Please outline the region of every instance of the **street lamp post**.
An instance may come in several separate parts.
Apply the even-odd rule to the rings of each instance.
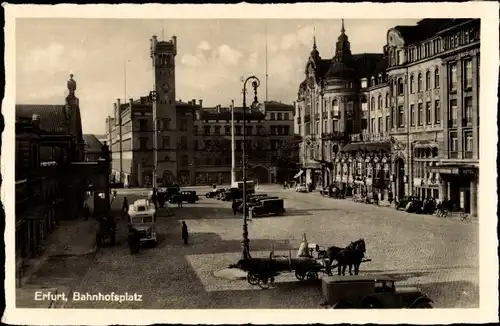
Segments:
[[[252,86],[254,90],[254,100],[252,105],[254,105],[258,102],[257,95],[257,89],[260,85],[260,80],[255,76],[250,76],[244,81],[243,90],[243,156],[242,168],[243,176],[243,209],[244,221],[243,228],[242,251],[242,256],[243,260],[251,258],[249,246],[248,230],[247,219],[248,221],[247,200],[246,192],[247,182],[247,166],[248,160],[247,153],[246,130],[246,85],[249,80],[253,80],[252,82]]]
[[[153,194],[157,193],[156,192],[157,184],[157,160],[158,162],[157,155],[158,140],[157,137],[158,133],[157,126],[158,122],[157,121],[157,105],[156,101],[158,95],[156,91],[156,84],[154,87],[155,90],[150,92],[150,98],[152,102],[153,110],[153,151],[154,157],[153,161],[152,182]]]

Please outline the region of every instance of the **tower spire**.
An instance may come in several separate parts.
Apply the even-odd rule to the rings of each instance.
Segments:
[[[342,19],[342,21],[341,25],[342,23],[341,27],[342,25],[341,29],[341,33],[344,34],[345,34],[344,21],[344,19]]]
[[[313,49],[316,50],[317,48],[316,40],[315,29],[315,25],[313,25]]]

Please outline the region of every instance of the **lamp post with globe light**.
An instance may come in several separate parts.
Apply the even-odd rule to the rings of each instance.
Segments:
[[[255,76],[250,76],[244,81],[243,90],[243,156],[242,168],[243,172],[243,220],[243,228],[242,251],[242,259],[251,259],[250,251],[249,247],[248,228],[247,219],[248,221],[247,198],[247,166],[248,160],[247,153],[246,130],[246,118],[247,120],[246,112],[247,108],[246,103],[246,87],[248,81],[253,80],[252,85],[254,92],[254,100],[252,104],[252,108],[258,104],[257,89],[260,85],[260,80]]]

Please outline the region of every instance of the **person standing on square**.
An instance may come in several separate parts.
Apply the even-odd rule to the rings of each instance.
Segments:
[[[185,245],[189,244],[188,243],[188,229],[186,224],[185,221],[182,221],[182,237]]]

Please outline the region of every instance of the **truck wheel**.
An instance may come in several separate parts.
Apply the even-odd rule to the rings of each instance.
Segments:
[[[257,285],[259,282],[259,277],[254,274],[249,272],[247,275],[247,282],[252,285]]]
[[[258,283],[259,287],[261,287],[263,289],[268,289],[270,286],[270,282],[268,278],[261,278]]]
[[[295,274],[296,278],[301,281],[305,279],[306,275],[306,274],[302,272],[296,271]]]

